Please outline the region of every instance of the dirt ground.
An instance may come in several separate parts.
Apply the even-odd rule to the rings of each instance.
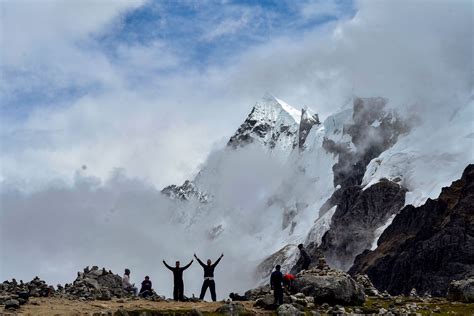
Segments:
[[[165,302],[154,302],[141,299],[137,300],[129,299],[122,300],[114,299],[110,301],[85,301],[71,300],[56,298],[31,298],[29,302],[18,310],[14,312],[4,311],[4,307],[0,304],[0,315],[10,316],[17,315],[85,315],[100,316],[104,315],[118,316],[122,316],[127,314],[120,311],[127,311],[129,316],[180,315],[193,315],[192,311],[195,310],[199,311],[205,315],[217,315],[216,310],[225,303],[221,302]],[[384,308],[388,310],[391,306],[401,306],[416,303],[421,308],[417,311],[417,315],[474,315],[474,304],[470,304],[455,302],[449,302],[441,298],[435,298],[427,302],[423,302],[406,297],[402,301],[397,303],[393,300],[380,299],[369,297],[363,306],[358,306],[364,314],[377,314],[380,308]],[[267,311],[253,307],[255,302],[250,301],[248,302],[242,302],[246,310],[246,315],[276,315],[271,311]],[[437,312],[432,312],[435,308],[439,308]],[[311,315],[310,311],[307,311],[306,315]]]
[[[219,302],[199,302],[195,303],[191,302],[158,302],[143,300],[119,300],[115,299],[110,301],[80,301],[56,298],[31,298],[29,302],[16,311],[12,312],[4,311],[2,306],[0,306],[0,315],[95,315],[120,315],[119,310],[124,310],[134,315],[138,315],[143,312],[149,311],[149,314],[143,313],[142,315],[175,315],[182,315],[189,314],[194,309],[198,310],[206,314],[211,314],[225,303]],[[265,312],[253,309],[253,302],[242,302],[250,314],[261,314]]]

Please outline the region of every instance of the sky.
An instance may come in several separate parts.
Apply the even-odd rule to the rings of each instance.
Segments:
[[[397,103],[412,104],[425,102],[419,98],[428,96],[441,101],[440,92],[451,97],[458,92],[448,90],[463,85],[466,91],[472,84],[472,35],[472,7],[469,1],[456,0],[451,3],[439,0],[405,1],[287,1],[85,1],[3,1],[1,5],[1,77],[0,96],[2,162],[0,173],[1,182],[33,190],[52,181],[72,182],[75,172],[85,166],[91,175],[106,178],[117,168],[125,168],[129,174],[161,187],[191,178],[212,149],[225,143],[261,96],[269,92],[298,108],[309,106],[323,118],[346,103],[355,95],[367,96],[382,95]]]
[[[0,236],[0,252],[11,254],[0,259],[0,278],[28,279],[38,273],[49,282],[70,282],[76,271],[88,264],[104,265],[119,273],[126,260],[135,269],[145,273],[163,257],[189,260],[171,241],[191,252],[189,236],[179,235],[180,230],[163,224],[173,213],[157,191],[165,186],[193,178],[210,154],[223,147],[260,98],[268,92],[297,108],[309,107],[323,119],[351,103],[353,96],[382,96],[389,99],[389,105],[405,115],[414,115],[429,126],[418,133],[420,141],[425,131],[449,124],[448,118],[468,104],[473,95],[473,7],[471,1],[456,0],[306,1],[134,1],[116,0],[98,1],[78,0],[66,1],[0,0]],[[226,252],[225,260],[241,263],[238,250]],[[210,252],[208,244],[198,244],[197,249],[216,258],[221,249]],[[150,253],[148,247],[158,249],[150,262],[139,260]],[[423,146],[439,146],[435,138]],[[235,263],[228,268],[238,273],[240,267]],[[160,281],[166,278],[165,272],[157,270]],[[163,282],[158,289],[165,291],[167,284]],[[36,258],[34,268],[30,263],[31,257]],[[200,278],[191,285],[199,287]]]
[[[265,57],[258,51],[274,40],[302,39],[306,33],[324,28],[338,20],[349,18],[355,14],[354,4],[349,1],[310,2],[278,1],[107,1],[99,2],[75,0],[67,3],[59,1],[1,1],[1,37],[2,55],[1,102],[3,162],[0,177],[33,188],[55,179],[72,179],[75,171],[85,165],[92,174],[105,178],[117,167],[124,167],[133,175],[147,180],[159,187],[191,177],[214,145],[231,136],[256,101],[267,91],[280,95],[279,89],[271,86],[253,85],[252,62]],[[257,75],[271,78],[272,74],[263,68]],[[157,165],[150,170],[150,161]]]

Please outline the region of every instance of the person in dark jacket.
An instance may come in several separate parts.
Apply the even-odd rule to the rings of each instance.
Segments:
[[[183,267],[180,267],[180,261],[176,261],[176,266],[174,267],[169,266],[165,261],[164,259],[163,261],[164,265],[170,270],[173,272],[174,278],[174,282],[173,299],[176,301],[184,301],[184,290],[183,271],[190,267],[193,262],[193,260],[187,265]]]
[[[152,284],[152,283],[150,280],[149,276],[145,276],[145,278],[143,282],[142,280],[141,287],[140,291],[138,295],[144,298],[145,298],[153,295]]]
[[[229,295],[229,298],[233,300],[231,301],[248,301],[248,299],[244,296],[237,294],[239,293],[234,293],[232,291]]]
[[[310,257],[306,251],[303,246],[303,244],[299,244],[298,247],[299,251],[300,249],[301,258],[303,259],[303,263],[302,270],[308,270],[309,266],[311,262],[311,258]]]
[[[208,286],[209,288],[211,293],[212,301],[216,301],[215,281],[214,280],[214,270],[218,263],[219,263],[223,256],[223,254],[216,260],[214,264],[211,263],[213,262],[209,259],[207,260],[207,264],[205,264],[198,258],[196,254],[194,254],[194,256],[202,267],[203,267],[204,271],[204,281],[201,290],[200,296],[200,300],[203,300],[205,296]]]
[[[282,266],[278,265],[275,267],[275,271],[271,274],[270,282],[271,288],[274,292],[275,305],[278,306],[282,304],[283,304],[283,289],[282,285],[283,279],[283,275],[280,271],[281,267]]]

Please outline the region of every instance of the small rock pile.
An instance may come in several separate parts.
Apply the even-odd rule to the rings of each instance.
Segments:
[[[10,281],[5,281],[0,284],[0,305],[5,305],[5,309],[16,309],[27,302],[30,297],[45,297],[52,296],[55,292],[54,287],[49,285],[38,277],[36,277],[29,282],[25,283],[21,280],[18,283],[14,278]]]
[[[236,316],[246,314],[246,312],[245,308],[243,304],[239,302],[226,302],[226,304],[219,307],[215,312],[219,314]]]
[[[113,298],[121,298],[127,295],[122,288],[122,278],[111,271],[104,268],[100,269],[96,266],[91,267],[90,269],[88,265],[82,272],[78,272],[76,280],[71,284],[67,284],[63,287],[58,284],[58,290],[56,294],[58,296],[70,299],[91,300],[109,300]]]
[[[355,281],[361,285],[364,289],[365,294],[368,296],[373,296],[382,297],[382,295],[375,287],[367,275],[364,275],[358,274],[354,276]]]

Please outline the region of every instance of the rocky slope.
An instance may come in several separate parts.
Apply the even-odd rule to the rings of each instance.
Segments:
[[[465,170],[460,180],[453,182],[451,186],[443,188],[439,198],[434,200],[428,199],[424,205],[417,207],[409,205],[402,210],[380,237],[377,249],[370,251],[366,251],[357,257],[353,266],[350,270],[351,274],[360,273],[367,274],[371,279],[376,287],[394,294],[407,293],[414,287],[421,293],[427,291],[435,295],[445,295],[451,280],[466,279],[474,275],[474,165],[470,164]]]
[[[366,249],[370,249],[375,238],[375,232],[377,228],[381,226],[393,215],[398,213],[403,206],[405,201],[405,189],[395,183],[384,180],[364,190],[359,186],[352,186],[343,190],[339,199],[336,211],[332,218],[331,225],[327,233],[322,237],[322,241],[320,247],[324,253],[329,264],[346,271],[350,268],[355,257]]]

